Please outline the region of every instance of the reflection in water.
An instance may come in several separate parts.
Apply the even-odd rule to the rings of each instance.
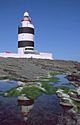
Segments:
[[[33,125],[39,125],[39,123],[48,121],[50,121],[48,122],[53,121],[55,115],[57,120],[57,116],[61,114],[63,111],[60,105],[59,106],[59,101],[56,95],[46,95],[44,94],[42,95],[38,98],[36,99],[34,103],[31,101],[32,102],[30,106],[26,106],[26,100],[24,104],[22,100],[21,102],[20,102],[17,97],[0,97],[0,125],[27,125],[28,122],[28,125],[33,124],[31,123],[36,123]],[[27,116],[25,115],[30,112],[28,121],[23,121],[26,120],[27,120]],[[47,124],[48,123],[44,124],[47,125]],[[22,102],[23,104],[21,104]]]
[[[59,100],[57,96],[55,95],[57,94],[53,95],[48,95],[44,94],[42,95],[35,100],[34,106],[31,112],[30,118],[29,116],[27,123],[28,121],[28,125],[57,125],[58,121],[58,118],[62,116],[60,115],[63,114],[63,110],[59,103]]]
[[[25,124],[22,118],[21,117],[20,112],[20,108],[17,103],[17,97],[4,97],[0,96],[0,125],[25,125]]]
[[[25,95],[22,95],[18,97],[18,104],[21,108],[21,114],[23,118],[24,116],[24,120],[27,120],[28,117],[32,108],[33,108],[34,102],[34,100],[32,99],[27,98]]]
[[[58,97],[55,95],[48,95],[44,94],[42,95],[35,100],[35,103],[34,100],[31,100],[24,96],[24,95],[20,97],[4,97],[0,96],[0,125],[27,125],[28,122],[28,125],[56,125],[58,122],[58,116],[60,117],[63,112],[64,112],[62,107],[60,106]],[[19,85],[18,84],[16,81],[0,81],[0,91],[5,92],[10,89]],[[69,81],[64,81],[67,80],[63,77],[65,76],[57,75],[58,78],[60,78],[60,82],[59,83],[55,83],[51,82],[49,84],[51,83],[52,84],[58,85],[65,84],[65,85],[69,83]],[[27,119],[28,116],[28,121]],[[22,84],[21,82],[20,84]]]

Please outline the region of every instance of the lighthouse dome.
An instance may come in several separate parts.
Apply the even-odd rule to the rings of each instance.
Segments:
[[[27,12],[24,13],[24,18],[25,16],[29,17],[29,13]]]

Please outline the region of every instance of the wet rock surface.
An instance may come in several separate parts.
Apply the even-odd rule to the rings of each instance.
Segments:
[[[80,74],[75,72],[76,73],[71,73],[71,75],[67,75],[66,78],[70,81],[75,81],[80,82]]]

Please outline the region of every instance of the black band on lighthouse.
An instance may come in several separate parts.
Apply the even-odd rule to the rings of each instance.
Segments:
[[[29,27],[19,27],[18,30],[18,34],[23,33],[27,33],[34,34],[34,29]]]
[[[18,48],[22,47],[31,46],[29,47],[34,47],[34,42],[32,41],[18,41]]]

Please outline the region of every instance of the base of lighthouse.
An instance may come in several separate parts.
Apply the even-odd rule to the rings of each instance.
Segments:
[[[7,57],[16,58],[29,58],[42,59],[48,59],[53,60],[52,53],[36,53],[38,52],[31,54],[19,54],[15,53],[3,52],[5,53],[0,53],[0,57],[9,58]]]

